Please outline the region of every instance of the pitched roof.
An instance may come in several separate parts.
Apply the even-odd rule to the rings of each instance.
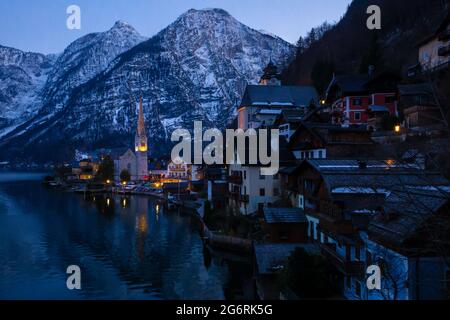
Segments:
[[[318,98],[315,88],[311,86],[279,86],[247,85],[240,107],[245,106],[247,107],[252,106],[285,106],[294,107],[309,106],[311,102],[316,102]]]
[[[264,208],[264,216],[266,223],[270,224],[285,223],[303,223],[307,221],[306,217],[302,209],[296,208]]]
[[[336,194],[353,193],[364,194],[383,193],[387,194],[389,191],[399,187],[403,188],[407,186],[449,186],[450,182],[446,179],[438,172],[422,170],[415,167],[386,161],[366,161],[362,167],[360,165],[361,162],[357,160],[307,160],[308,163],[321,173],[324,180],[329,191]]]
[[[338,86],[342,91],[344,93],[357,93],[366,91],[365,85],[369,79],[369,75],[335,75],[328,87],[327,92],[328,97],[329,92],[334,86]]]
[[[259,274],[272,274],[284,266],[291,254],[298,248],[302,248],[306,251],[311,254],[320,254],[320,250],[318,246],[314,244],[256,244],[255,247],[255,254],[256,262]]]
[[[449,188],[417,188],[409,188],[406,190],[394,190],[387,198],[383,208],[388,217],[381,215],[370,223],[368,229],[368,233],[372,238],[377,239],[400,246],[407,240],[413,236],[423,225],[432,216],[449,201],[450,192]]]
[[[302,126],[305,128],[321,141],[322,143],[333,144],[374,144],[374,143],[370,137],[370,133],[366,127],[359,126],[343,127],[341,125],[328,123],[320,123],[305,121],[301,121],[300,126],[294,134],[294,136],[300,133]],[[331,132],[356,133],[367,133],[367,141],[337,141],[333,140],[329,134]],[[304,142],[291,138],[289,142],[289,147],[293,150],[299,150],[304,149],[309,147]]]

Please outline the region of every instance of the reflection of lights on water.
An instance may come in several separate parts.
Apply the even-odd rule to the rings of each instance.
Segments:
[[[159,214],[160,212],[160,206],[158,203],[156,206],[156,214]]]
[[[93,197],[93,201],[96,201],[96,197]]]
[[[122,200],[122,206],[125,207],[127,206],[127,200],[128,199],[124,198]]]
[[[146,233],[148,230],[148,226],[147,217],[144,213],[143,215],[139,216],[137,222],[137,228],[140,233]]]
[[[110,202],[111,202],[110,198],[107,198],[106,202],[107,206],[110,206]]]

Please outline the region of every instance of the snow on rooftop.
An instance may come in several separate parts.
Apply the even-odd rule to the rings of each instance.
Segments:
[[[346,187],[340,187],[332,189],[332,193],[341,194],[354,194],[352,193],[361,194],[383,194],[387,195],[391,192],[385,189],[379,188],[359,187],[348,186]]]

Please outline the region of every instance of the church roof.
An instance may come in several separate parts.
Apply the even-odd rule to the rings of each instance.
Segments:
[[[298,107],[309,106],[311,102],[316,102],[318,98],[316,90],[311,86],[276,86],[248,85],[245,91],[241,105],[241,107],[259,106],[287,106]]]

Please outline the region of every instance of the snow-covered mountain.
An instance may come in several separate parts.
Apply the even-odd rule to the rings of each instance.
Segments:
[[[12,48],[0,46],[0,132],[6,128],[14,125],[19,121],[24,121],[30,118],[39,110],[42,105],[41,100],[41,91],[54,62],[54,57],[37,53],[27,52]]]
[[[37,115],[45,112],[47,118],[64,106],[73,89],[86,82],[108,67],[111,61],[120,54],[147,39],[139,34],[135,29],[125,22],[118,21],[111,29],[105,32],[89,34],[71,43],[61,55],[47,55],[24,52],[17,49],[0,46],[0,113],[0,138],[6,135],[20,125]]]
[[[279,64],[285,64],[293,55],[295,47],[279,38],[262,33],[245,26],[221,9],[190,10],[154,37],[137,45],[107,62],[96,57],[98,52],[106,49],[98,45],[86,56],[73,54],[69,47],[57,61],[46,86],[45,93],[46,105],[35,119],[26,123],[3,139],[3,147],[13,150],[18,141],[25,146],[28,154],[49,154],[44,150],[62,150],[59,154],[73,153],[74,147],[86,148],[128,146],[132,143],[136,122],[136,105],[130,101],[130,90],[136,98],[142,94],[147,122],[150,147],[154,150],[163,150],[173,129],[181,127],[192,129],[193,120],[203,120],[206,125],[222,128],[234,116],[235,110],[247,83],[256,83],[262,74],[262,70],[271,59]],[[90,47],[84,42],[97,42],[85,37],[75,42],[77,48]],[[74,71],[72,70],[88,57],[92,57],[93,61]],[[98,60],[102,62],[102,67],[96,68]],[[115,27],[129,26],[117,23]]]
[[[97,33],[92,33],[80,38],[69,45],[56,61],[55,66],[50,73],[46,84],[43,93],[44,98],[47,108],[62,108],[73,89],[85,83],[107,68],[111,62],[120,54],[147,39],[139,34],[132,26],[125,22],[121,21],[117,21],[111,29],[105,32]]]

